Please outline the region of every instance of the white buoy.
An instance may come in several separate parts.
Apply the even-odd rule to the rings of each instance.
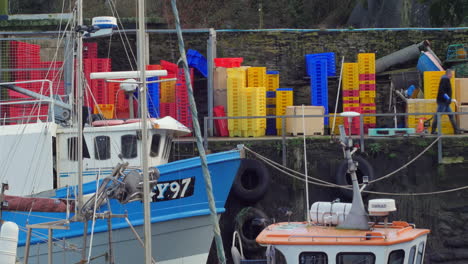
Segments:
[[[16,264],[16,258],[17,248],[19,229],[17,224],[12,222],[4,222],[1,227],[0,232],[0,264]]]

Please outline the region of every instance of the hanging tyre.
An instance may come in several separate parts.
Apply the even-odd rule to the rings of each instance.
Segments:
[[[263,248],[256,242],[256,238],[260,233],[269,223],[269,219],[265,213],[261,210],[256,208],[250,207],[246,207],[239,212],[236,217],[236,229],[240,236],[243,248],[250,251],[257,251]]]
[[[361,184],[364,176],[368,176],[369,181],[374,180],[374,171],[372,166],[367,160],[362,157],[358,156],[353,156],[353,160],[359,163],[358,164],[356,174],[359,184]],[[346,160],[343,160],[339,165],[337,169],[336,175],[336,179],[335,183],[339,185],[352,185],[351,175],[347,171],[348,165]],[[340,192],[343,198],[347,200],[352,200],[352,190],[348,190],[340,188]]]
[[[240,200],[247,202],[255,202],[261,199],[266,192],[268,188],[270,180],[269,174],[267,169],[264,164],[259,161],[250,159],[242,159],[239,169],[233,184],[233,192],[236,197]]]

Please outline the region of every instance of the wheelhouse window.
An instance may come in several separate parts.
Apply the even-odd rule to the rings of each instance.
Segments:
[[[416,264],[421,264],[423,259],[424,248],[425,244],[424,241],[420,243],[418,247],[417,253]]]
[[[154,134],[152,137],[151,145],[150,150],[150,156],[153,157],[157,157],[159,153],[160,140],[161,136],[158,134]]]
[[[123,135],[121,138],[121,147],[122,157],[128,159],[136,158],[137,156],[137,136],[135,135]]]
[[[77,137],[71,137],[67,139],[68,153],[68,159],[72,161],[77,161]]]
[[[163,155],[162,154],[162,158],[167,159],[169,157],[171,144],[172,144],[172,137],[167,135],[165,139]]]
[[[98,160],[105,160],[110,159],[110,137],[108,136],[96,136],[94,140],[94,151],[95,159]]]
[[[327,254],[323,252],[302,252],[299,256],[299,264],[328,264],[328,261]]]
[[[375,256],[373,253],[363,252],[362,253],[358,252],[344,252],[337,254],[336,260],[337,264],[375,264]]]
[[[404,250],[400,250],[395,250],[390,253],[388,261],[388,264],[403,264],[404,262],[405,254]]]
[[[416,246],[414,245],[415,246],[411,247],[408,259],[408,263],[406,264],[414,264],[415,255],[416,251]]]

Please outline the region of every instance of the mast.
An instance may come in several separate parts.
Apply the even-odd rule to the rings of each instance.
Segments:
[[[143,183],[143,196],[144,218],[144,229],[145,251],[145,264],[151,264],[152,260],[151,221],[150,222],[151,216],[149,195],[150,193],[148,167],[148,143],[147,106],[147,100],[145,62],[145,4],[144,0],[138,0],[138,30],[137,34],[138,60],[138,67],[140,74],[140,86],[141,84],[140,95],[141,101],[140,101],[142,132],[142,161]]]
[[[77,113],[77,124],[78,130],[77,143],[77,147],[78,175],[77,173],[78,181],[78,186],[77,209],[77,216],[80,220],[81,216],[80,212],[83,206],[83,178],[82,180],[83,169],[83,115],[82,111],[83,107],[83,80],[82,76],[83,64],[83,60],[82,56],[83,50],[83,36],[81,32],[77,32],[77,74],[77,105],[76,109]],[[83,0],[77,0],[77,22],[79,26],[83,25]]]

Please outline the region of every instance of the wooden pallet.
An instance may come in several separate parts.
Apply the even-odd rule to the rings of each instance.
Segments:
[[[371,136],[377,136],[375,137],[382,136],[397,136],[401,135],[402,136],[416,133],[414,128],[371,128],[370,130],[369,128],[368,135]]]

